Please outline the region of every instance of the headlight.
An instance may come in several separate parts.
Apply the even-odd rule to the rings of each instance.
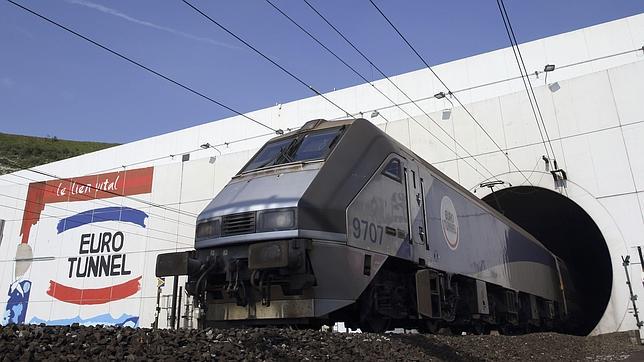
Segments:
[[[221,234],[221,219],[217,218],[198,223],[196,228],[195,237],[197,241],[209,238],[219,237]]]
[[[269,210],[258,213],[258,217],[257,232],[263,232],[285,230],[290,230],[295,228],[296,224],[296,218],[295,209],[281,209],[277,210]]]

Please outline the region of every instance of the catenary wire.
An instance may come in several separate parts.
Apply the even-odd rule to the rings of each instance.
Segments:
[[[639,124],[644,123],[644,120],[629,123],[597,129],[578,133],[571,134],[557,138],[552,139],[555,141],[558,141],[587,135],[594,134],[610,130],[622,128]],[[515,150],[523,148],[535,146],[541,144],[541,142],[534,142],[516,146],[509,147],[508,150]],[[454,158],[435,162],[432,164],[438,164],[452,162],[457,160],[460,158]],[[490,151],[488,152],[483,152],[476,155],[478,156],[488,155],[498,152],[496,151]]]
[[[146,235],[147,234],[131,233],[135,235],[167,242],[175,243],[185,245],[193,245],[179,242],[178,239],[180,237],[189,238],[181,235],[174,234],[177,238],[177,240],[174,240],[157,237]],[[107,227],[102,225],[92,225],[92,227],[113,231],[121,231],[114,228]],[[61,220],[61,217],[43,213],[40,214],[45,216],[49,219],[54,219]],[[24,211],[17,207],[10,206],[6,205],[0,205],[0,207],[11,209],[18,211]],[[10,195],[0,194],[0,196],[7,197],[11,197]],[[194,239],[192,236],[188,239]],[[154,230],[157,231],[159,230]]]
[[[161,160],[167,158],[172,158],[179,155],[188,154],[195,152],[203,151],[208,150],[200,147],[199,148],[173,154],[142,160],[119,166],[117,166],[93,172],[87,175],[101,174],[101,173],[118,170],[119,169],[126,169],[129,167],[133,166]],[[231,141],[227,141],[217,144],[211,145],[212,148],[217,147],[228,146],[234,144],[251,140],[276,135],[272,132],[270,133],[260,134],[239,139],[235,139]],[[293,128],[288,128],[284,131],[288,132],[296,130],[301,127],[295,127]]]
[[[94,199],[82,200],[85,201],[90,201],[98,205],[102,205],[106,206],[111,205],[121,207],[124,205],[108,200],[110,199],[100,199],[92,198]],[[148,211],[146,212],[151,216],[153,216],[157,219],[162,219],[168,221],[168,217]],[[172,220],[173,223],[182,224],[187,226],[194,227],[196,223],[191,223],[183,221],[176,219],[178,220]],[[30,185],[5,179],[2,180],[19,186],[27,187]],[[37,180],[22,176],[18,175],[12,175],[26,180],[30,180],[35,182],[39,182]],[[52,188],[55,186],[45,184],[46,189],[48,187]],[[161,204],[164,206],[172,205],[177,203],[173,203],[171,204]],[[210,200],[211,199],[205,199],[196,201],[194,202]],[[179,204],[186,204],[192,202],[182,202]],[[27,200],[20,198],[19,200],[27,202]],[[34,202],[33,200],[28,202]]]
[[[548,144],[552,154],[552,158],[556,160],[555,153],[549,136],[547,130],[541,110],[531,82],[529,77],[522,77],[528,97],[539,131],[547,157],[550,159],[550,155],[546,146],[546,140],[544,140],[543,134],[545,133]],[[508,36],[513,53],[521,74],[528,74],[527,69],[508,14],[504,4],[503,0],[497,0],[497,4],[503,20],[505,29]],[[541,131],[541,127],[539,125],[539,118],[544,131]]]
[[[312,86],[305,82],[299,77],[269,57],[245,40],[218,22],[191,3],[185,0],[180,0],[184,3],[198,13],[224,31],[229,34],[275,66],[291,77],[334,106],[343,112],[347,117],[355,118],[354,116],[336,103],[331,100]]]
[[[376,90],[395,106],[398,104],[388,96],[354,68],[345,61],[313,35],[307,30],[288,15],[272,2],[269,0],[264,0],[277,11],[285,17],[292,23],[306,34],[334,57]],[[427,131],[436,139],[443,144],[446,148],[454,153],[455,153],[458,158],[458,153],[452,149],[432,133],[425,129]],[[398,108],[406,114],[410,118],[417,122],[414,117],[398,105]],[[380,115],[388,125],[389,120],[384,116]],[[473,170],[478,171],[476,168],[468,164]],[[479,172],[482,177],[486,178],[487,177]],[[480,165],[485,169],[486,166]],[[385,124],[385,132],[387,126]]]
[[[17,7],[38,17],[45,21],[58,27],[108,52],[157,76],[196,95],[232,112],[270,130],[277,134],[282,134],[283,130],[273,128],[245,114],[238,111],[233,108],[206,95],[170,77],[165,75],[106,46],[59,23],[39,13],[12,0],[5,0]]]
[[[615,53],[602,56],[591,58],[576,62],[558,66],[553,72],[564,69],[590,63],[601,60],[638,52],[644,52],[644,47],[639,48]],[[460,93],[486,87],[516,80],[527,76],[523,75],[520,75],[489,82],[478,84],[473,86],[467,87],[452,91],[453,94]],[[369,111],[379,111],[388,109],[394,107],[411,104],[411,101],[401,102],[394,105],[380,107],[375,109]],[[544,73],[543,71],[536,71],[532,73],[529,73],[527,77],[534,77],[538,78],[538,75]],[[436,97],[433,95],[415,99],[414,101],[418,102],[434,98]]]
[[[130,200],[139,202],[146,205],[159,208],[168,211],[174,212],[184,216],[197,217],[198,215],[194,213],[183,211],[178,209],[170,208],[151,202],[134,197],[130,195],[124,195],[108,190],[100,189],[92,185],[84,185],[93,190],[106,193],[112,195],[116,197],[123,197]],[[33,169],[34,168],[26,168],[21,171],[27,171],[45,176],[50,177],[56,180],[60,180],[70,182],[70,183],[74,182],[74,177],[70,178],[64,178],[51,173]],[[38,181],[41,182],[47,182],[45,181]]]
[[[430,120],[453,141],[471,157],[471,153],[452,136],[426,112],[405,92],[388,76],[377,66],[360,50],[336,27],[308,1],[304,0],[304,1],[308,6],[314,12],[363,58],[386,79]],[[404,113],[418,125],[436,139],[448,149],[454,153],[458,158],[458,152],[447,145],[439,138],[406,111],[401,108]],[[473,158],[478,164],[494,178],[496,178],[494,174],[477,159]],[[488,176],[483,175],[477,168],[468,163],[465,163],[471,168],[481,175],[484,179]]]
[[[500,146],[483,126],[453,92],[451,92],[449,88],[443,80],[438,75],[425,59],[418,52],[413,46],[384,13],[372,0],[368,0],[386,21],[409,47],[412,51],[423,63],[444,87],[448,92],[457,102],[469,116],[492,142],[496,147],[507,159],[530,185],[530,181],[509,156]]]
[[[176,233],[148,227],[144,227],[149,231],[165,234],[176,237],[177,240],[172,239],[156,238],[157,239],[169,242],[175,242],[179,244],[186,245],[194,245],[191,243],[183,243],[178,241],[179,238],[183,239],[194,240],[194,236],[188,236]],[[61,220],[65,217],[59,216],[55,216],[41,213],[41,215],[46,215],[45,217],[41,217],[37,218],[33,217],[29,217],[22,219],[15,219],[3,220],[9,222],[18,222],[48,219]],[[95,224],[91,226],[111,231],[121,231],[121,230],[100,225],[95,225]],[[47,205],[54,209],[70,212],[75,212],[75,211],[55,206]],[[0,205],[0,207],[11,208],[9,209],[20,210],[20,208],[10,206],[6,205]],[[4,197],[11,198],[19,200],[22,200],[5,194],[0,194],[0,197]],[[147,237],[147,235],[138,233],[134,233],[135,235],[140,236]],[[119,223],[124,221],[118,220],[114,220]],[[35,202],[31,202],[35,204],[40,204]]]
[[[538,128],[539,133],[545,153],[545,154],[549,160],[551,158],[543,134],[536,111],[534,102],[529,90],[528,86],[527,77],[529,81],[529,77],[523,76],[528,74],[526,70],[525,74],[523,69],[517,53],[518,44],[515,49],[515,44],[509,30],[506,20],[505,15],[501,9],[501,5],[497,0],[497,4],[501,13],[503,23],[508,37],[510,42],[510,47],[512,51],[521,76],[520,77],[521,79],[528,98],[530,107],[535,121]]]
[[[395,102],[389,97],[379,89],[370,81],[359,72],[353,67],[340,57],[332,50],[324,44],[318,39],[310,32],[303,27],[290,16],[287,14],[271,1],[269,0],[265,0],[268,4],[292,23],[324,49],[360,78],[371,86],[388,100],[395,104]],[[385,122],[389,124],[389,120],[385,117],[381,115]]]

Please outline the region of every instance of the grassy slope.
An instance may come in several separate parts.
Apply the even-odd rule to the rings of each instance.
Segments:
[[[20,169],[26,168],[48,163],[103,149],[117,145],[117,144],[75,141],[17,135],[0,133],[0,174],[7,173]]]

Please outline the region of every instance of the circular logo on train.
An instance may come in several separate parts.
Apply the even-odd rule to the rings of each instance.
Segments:
[[[457,214],[451,199],[447,196],[444,196],[441,201],[441,211],[440,209],[441,221],[442,227],[445,239],[450,249],[454,250],[458,247],[459,239],[459,228]]]

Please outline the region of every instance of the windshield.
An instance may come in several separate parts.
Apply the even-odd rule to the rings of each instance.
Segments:
[[[272,163],[278,160],[280,154],[286,151],[286,150],[294,140],[293,138],[286,139],[267,144],[248,164],[244,170],[247,171],[267,166]]]
[[[268,143],[261,149],[242,171],[245,172],[264,167],[293,162],[322,159],[326,158],[342,132],[344,128],[340,127],[314,132],[302,134],[292,137]]]

